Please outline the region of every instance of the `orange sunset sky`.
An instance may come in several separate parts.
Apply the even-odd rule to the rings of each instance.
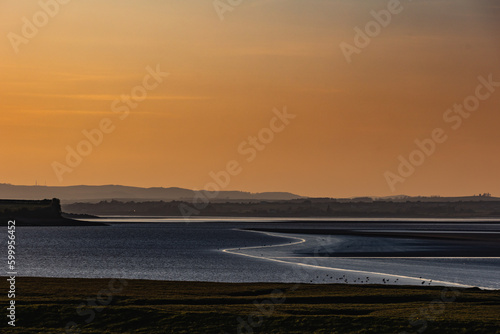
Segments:
[[[348,62],[340,47],[342,42],[354,45],[355,27],[363,28],[375,18],[369,12],[387,9],[390,1],[330,0],[248,0],[223,13],[222,21],[212,1],[106,0],[66,1],[44,18],[39,1],[4,0],[0,2],[0,97],[1,105],[0,144],[0,183],[31,185],[36,182],[52,186],[117,184],[146,187],[180,187],[201,190],[210,179],[209,172],[224,170],[229,160],[239,161],[242,168],[225,190],[261,191],[287,191],[306,196],[348,197],[352,196],[419,195],[469,195],[486,192],[500,197],[500,87],[480,90],[489,95],[455,130],[456,122],[446,122],[443,117],[448,109],[476,94],[480,76],[500,82],[500,4],[495,0],[401,1],[399,13],[392,15],[391,22]],[[406,158],[417,148],[414,140],[429,138],[434,129],[441,128],[447,136],[414,172],[391,190],[384,175],[388,170],[397,175],[400,155]],[[67,146],[74,148],[85,138],[82,131],[97,128],[103,119],[110,119],[114,127],[81,163],[58,179],[53,167],[55,162],[66,165]],[[148,67],[158,67],[170,75],[123,119],[113,110],[112,103],[142,83]],[[274,118],[273,108],[296,115],[250,163],[237,149],[251,136],[256,136]],[[26,39],[26,22],[36,19],[41,26]],[[41,0],[48,5],[57,0]]]

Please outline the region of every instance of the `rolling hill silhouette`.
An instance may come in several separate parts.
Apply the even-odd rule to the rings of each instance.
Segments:
[[[116,185],[90,186],[83,185],[58,187],[50,186],[23,186],[7,184],[0,184],[0,198],[7,199],[15,199],[36,200],[48,198],[58,198],[64,203],[69,203],[78,201],[95,202],[106,200],[161,200],[165,201],[180,200],[192,200],[199,191],[174,187],[166,188],[159,187],[145,188]],[[215,199],[220,200],[289,200],[302,198],[302,197],[291,193],[283,192],[270,192],[254,193],[238,191],[221,191]]]

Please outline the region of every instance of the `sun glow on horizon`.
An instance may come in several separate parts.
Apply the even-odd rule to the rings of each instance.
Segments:
[[[405,195],[468,195],[487,192],[500,195],[499,121],[500,89],[493,83],[500,82],[498,31],[500,27],[500,6],[494,1],[415,2],[401,1],[401,11],[391,17],[389,23],[354,53],[350,64],[339,46],[344,42],[356,46],[356,35],[381,11],[388,8],[390,1],[257,1],[242,4],[225,13],[222,22],[212,2],[180,1],[69,1],[54,8],[43,25],[40,3],[9,0],[0,3],[0,58],[0,98],[2,102],[0,136],[2,183],[32,184],[37,180],[52,186],[114,184],[146,187],[171,186],[201,190],[210,179],[210,173],[224,170],[232,159],[243,162],[243,171],[231,179],[227,189],[253,192],[286,191],[306,196],[331,197]],[[443,128],[447,138],[392,192],[384,176],[385,171],[397,172],[401,156],[407,160],[416,148],[415,141],[429,139],[436,128]],[[274,131],[271,139],[250,163],[238,150],[242,142],[250,142],[270,125],[276,110],[285,108],[296,117],[281,131]],[[67,147],[76,148],[96,128],[104,134],[88,155],[59,181],[52,165],[55,161],[66,165]],[[446,121],[446,112],[476,96],[480,78],[494,78],[480,91],[492,93],[470,112],[463,108],[460,127]],[[12,33],[25,39],[14,47]],[[107,118],[113,122],[103,129],[102,122]]]

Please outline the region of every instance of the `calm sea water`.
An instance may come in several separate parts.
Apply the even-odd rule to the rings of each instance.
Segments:
[[[193,281],[238,282],[368,283],[447,285],[458,284],[500,289],[500,258],[417,258],[413,257],[391,258],[389,253],[394,250],[423,249],[431,246],[422,240],[391,238],[262,233],[238,230],[244,228],[291,226],[280,219],[197,219],[188,222],[178,219],[136,218],[114,217],[105,219],[112,226],[98,227],[17,227],[17,266],[19,276],[54,277],[117,278]],[[397,229],[414,230],[442,230],[467,231],[472,223],[475,230],[495,233],[500,230],[500,222],[483,224],[473,220],[456,222],[451,224],[440,221],[421,223],[422,221],[408,220],[407,225],[398,224]],[[362,248],[368,252],[386,250],[389,256],[381,258],[363,257],[334,257],[316,256],[337,251],[346,245]],[[367,224],[358,228],[384,230],[396,228],[367,220]],[[307,223],[307,228],[324,228],[331,223],[325,222]],[[4,257],[6,253],[7,232],[3,231],[1,241]],[[351,228],[352,224],[343,219],[335,228]],[[304,226],[306,220],[298,220],[293,226]]]

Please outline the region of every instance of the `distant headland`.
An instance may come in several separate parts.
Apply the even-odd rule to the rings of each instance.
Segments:
[[[39,200],[0,200],[0,216],[1,220],[6,222],[10,220],[16,220],[16,226],[101,226],[105,224],[94,222],[87,222],[75,220],[65,217],[62,215],[60,200],[56,198],[51,199]]]
[[[174,187],[166,188],[159,187],[151,188],[130,187],[117,185],[48,187],[49,186],[20,186],[8,184],[0,184],[0,210],[0,217],[16,217],[26,224],[80,225],[84,223],[74,219],[82,219],[108,215],[151,216],[188,216],[262,217],[322,217],[340,218],[344,217],[379,218],[500,218],[500,199],[488,193],[459,197],[422,196],[414,197],[402,195],[385,197],[311,198],[285,192],[270,192],[252,193],[240,191],[221,191],[213,194],[203,190],[192,190]],[[43,198],[53,198],[49,200],[39,200]]]

